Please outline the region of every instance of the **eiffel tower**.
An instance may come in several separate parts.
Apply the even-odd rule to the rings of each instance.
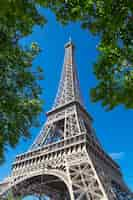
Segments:
[[[53,107],[47,114],[47,119],[40,133],[31,147],[28,152],[22,154],[17,156],[15,162],[13,163],[11,176],[0,183],[0,194],[1,198],[5,198],[9,190],[12,190],[14,197],[20,196],[33,195],[37,196],[46,195],[52,200],[133,200],[133,196],[132,193],[125,184],[119,167],[103,149],[95,134],[92,124],[92,118],[85,108],[81,97],[78,77],[74,60],[74,45],[70,39],[65,46],[64,64],[57,94]]]

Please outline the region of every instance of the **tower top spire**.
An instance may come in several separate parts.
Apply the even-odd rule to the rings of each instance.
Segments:
[[[69,42],[72,42],[72,39],[70,34],[69,38]]]
[[[74,44],[73,44],[71,36],[70,35],[68,41],[65,45],[65,48],[68,48],[70,46],[74,48]],[[74,56],[73,54],[72,56]]]
[[[74,60],[74,45],[72,42],[71,36],[70,38],[69,36],[69,40],[65,45],[65,50],[64,61],[61,78],[60,81],[58,90],[55,101],[53,108],[54,109],[58,107],[62,106],[73,101],[77,101],[81,104],[82,104],[82,100],[81,99],[79,83],[76,67]]]

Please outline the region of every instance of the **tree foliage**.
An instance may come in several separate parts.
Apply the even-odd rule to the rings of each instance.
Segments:
[[[94,66],[94,72],[98,81],[97,86],[91,90],[91,97],[94,102],[101,101],[103,106],[105,106],[108,110],[112,109],[116,106],[122,104],[127,108],[133,108],[133,2],[130,0],[63,0],[52,0],[44,1],[38,0],[42,5],[51,9],[56,15],[58,20],[64,24],[66,24],[71,21],[80,21],[81,25],[84,29],[88,29],[92,34],[100,36],[100,41],[98,45],[99,56]]]
[[[34,1],[26,0],[1,0],[0,11],[0,162],[4,161],[4,152],[7,145],[14,147],[18,142],[20,137],[28,137],[30,134],[29,130],[31,126],[36,125],[37,116],[41,111],[42,107],[41,102],[39,95],[41,94],[41,89],[38,83],[39,75],[42,72],[40,67],[33,72],[32,66],[32,62],[37,55],[40,51],[38,44],[34,43],[28,48],[22,47],[19,42],[20,39],[26,36],[31,33],[34,25],[43,25],[45,21],[44,19],[38,12]]]

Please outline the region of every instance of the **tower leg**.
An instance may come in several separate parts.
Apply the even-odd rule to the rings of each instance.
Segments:
[[[72,186],[71,193],[73,194],[70,194],[71,200],[109,200],[102,186],[94,168],[93,167],[91,162],[88,158],[88,156],[85,151],[84,153],[74,153],[70,155],[69,154],[68,162],[69,168],[70,182]]]

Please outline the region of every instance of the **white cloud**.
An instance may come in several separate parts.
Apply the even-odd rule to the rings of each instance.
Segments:
[[[125,154],[124,152],[114,152],[116,153],[112,153],[108,154],[112,157],[112,159],[116,160],[120,160],[124,158]]]

